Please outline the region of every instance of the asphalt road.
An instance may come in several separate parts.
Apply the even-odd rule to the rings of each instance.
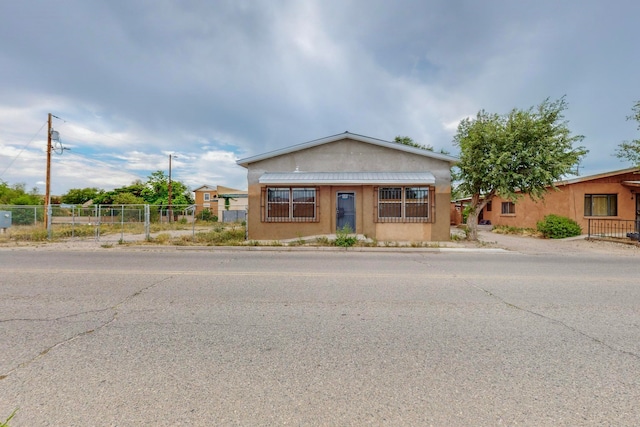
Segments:
[[[479,426],[510,425],[638,425],[640,418],[640,291],[637,256],[494,253],[444,253],[406,250],[402,252],[194,250],[139,250],[49,251],[0,249],[0,422],[19,407],[11,426],[31,426],[394,425]]]

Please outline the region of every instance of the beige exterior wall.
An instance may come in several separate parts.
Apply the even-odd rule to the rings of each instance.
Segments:
[[[260,240],[275,240],[336,233],[336,195],[338,191],[351,191],[355,192],[356,214],[356,232],[381,241],[414,241],[449,240],[450,165],[447,161],[375,145],[347,138],[337,141],[251,163],[248,168],[249,206],[247,226],[249,239]],[[292,172],[296,170],[303,172],[430,172],[436,177],[433,217],[436,223],[375,223],[375,212],[376,196],[373,185],[341,186],[320,186],[318,196],[318,222],[313,223],[293,222],[280,223],[262,222],[261,202],[262,190],[265,186],[259,184],[259,178],[266,172]]]
[[[638,181],[640,175],[632,173],[618,175],[558,186],[558,191],[551,190],[545,195],[543,200],[533,201],[530,197],[525,196],[515,202],[515,214],[501,214],[501,204],[507,200],[497,197],[492,200],[491,212],[485,208],[482,213],[483,219],[490,220],[492,225],[499,225],[528,228],[536,228],[537,222],[543,219],[545,215],[554,214],[574,219],[582,228],[583,232],[587,230],[589,218],[603,219],[607,218],[631,220],[636,220],[636,205],[637,189],[630,188],[620,184],[624,181]],[[617,194],[617,216],[609,217],[604,216],[590,217],[584,215],[584,202],[586,194]]]
[[[198,189],[194,191],[194,202],[196,206],[196,215],[205,209],[209,209],[212,213],[214,215],[218,216],[219,220],[222,220],[222,213],[225,209],[225,202],[224,198],[219,198],[218,195],[231,194],[246,195],[248,191],[240,190],[222,186],[218,186],[214,188],[212,187]],[[229,199],[229,210],[244,210],[247,208],[248,200],[246,197],[237,197],[235,198]],[[209,194],[209,200],[205,202],[205,194]]]
[[[215,216],[218,211],[218,207],[217,190],[212,188],[206,188],[194,191],[194,202],[196,206],[196,215],[205,209],[209,209]],[[205,193],[208,193],[210,200],[205,202],[204,197]]]
[[[217,194],[220,195],[230,194],[245,195],[245,197],[237,197],[229,199],[229,210],[246,210],[248,206],[248,199],[246,196],[248,192],[244,190],[239,190],[227,187],[221,186],[217,186]],[[226,207],[226,202],[225,198],[218,197],[219,202],[216,203],[217,209],[214,211],[212,208],[212,212],[215,212],[219,219],[219,221],[222,221],[223,215],[223,211],[227,210]]]
[[[317,195],[318,201],[318,222],[262,222],[262,186],[255,186],[256,191],[250,191],[250,208],[248,214],[249,238],[255,240],[277,240],[319,235],[335,234],[337,230],[337,200],[339,192],[351,192],[355,193],[356,227],[355,232],[380,241],[426,241],[435,240],[434,235],[440,240],[449,240],[449,229],[447,224],[446,234],[437,234],[433,232],[434,228],[434,223],[390,223],[374,222],[376,198],[375,186],[319,186]],[[444,205],[448,206],[448,199]],[[252,207],[259,206],[258,210]]]

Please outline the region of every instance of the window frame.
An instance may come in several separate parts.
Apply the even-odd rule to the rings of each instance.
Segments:
[[[263,188],[263,222],[318,222],[318,201],[319,189],[315,187],[268,186]],[[279,195],[283,200],[271,200],[272,195]],[[283,214],[279,215],[270,213],[275,211]],[[309,215],[309,207],[311,207],[311,215]]]
[[[618,193],[590,193],[584,195],[584,217],[618,217]],[[606,198],[605,205],[606,203],[606,214],[594,214],[594,198]]]
[[[405,186],[385,186],[375,187],[375,199],[376,203],[375,210],[375,216],[376,222],[387,223],[425,223],[432,222],[433,196],[434,192],[432,186],[426,185],[407,185]],[[413,192],[417,194],[416,198],[411,196],[409,192]],[[425,215],[420,215],[416,213],[424,210]]]
[[[208,193],[203,193],[203,201],[208,202],[210,201],[210,193],[206,192]]]
[[[515,207],[515,203],[512,201],[505,201],[501,203],[501,215],[515,215],[516,213]]]

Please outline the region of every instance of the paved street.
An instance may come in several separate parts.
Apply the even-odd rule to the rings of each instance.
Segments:
[[[455,252],[419,250],[337,251],[216,249],[180,250],[106,248],[82,252],[1,248],[0,257],[0,422],[19,407],[11,426],[28,426],[395,425],[467,426],[472,425],[637,425],[640,417],[640,299],[637,256],[596,253],[529,254],[497,251]]]

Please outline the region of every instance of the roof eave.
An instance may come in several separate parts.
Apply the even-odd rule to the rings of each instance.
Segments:
[[[446,161],[452,166],[458,163],[458,159],[451,156],[393,142],[378,139],[348,132],[338,134],[279,149],[239,160],[235,163],[248,169],[249,164],[306,149],[344,139],[350,139],[383,147],[411,153]]]

